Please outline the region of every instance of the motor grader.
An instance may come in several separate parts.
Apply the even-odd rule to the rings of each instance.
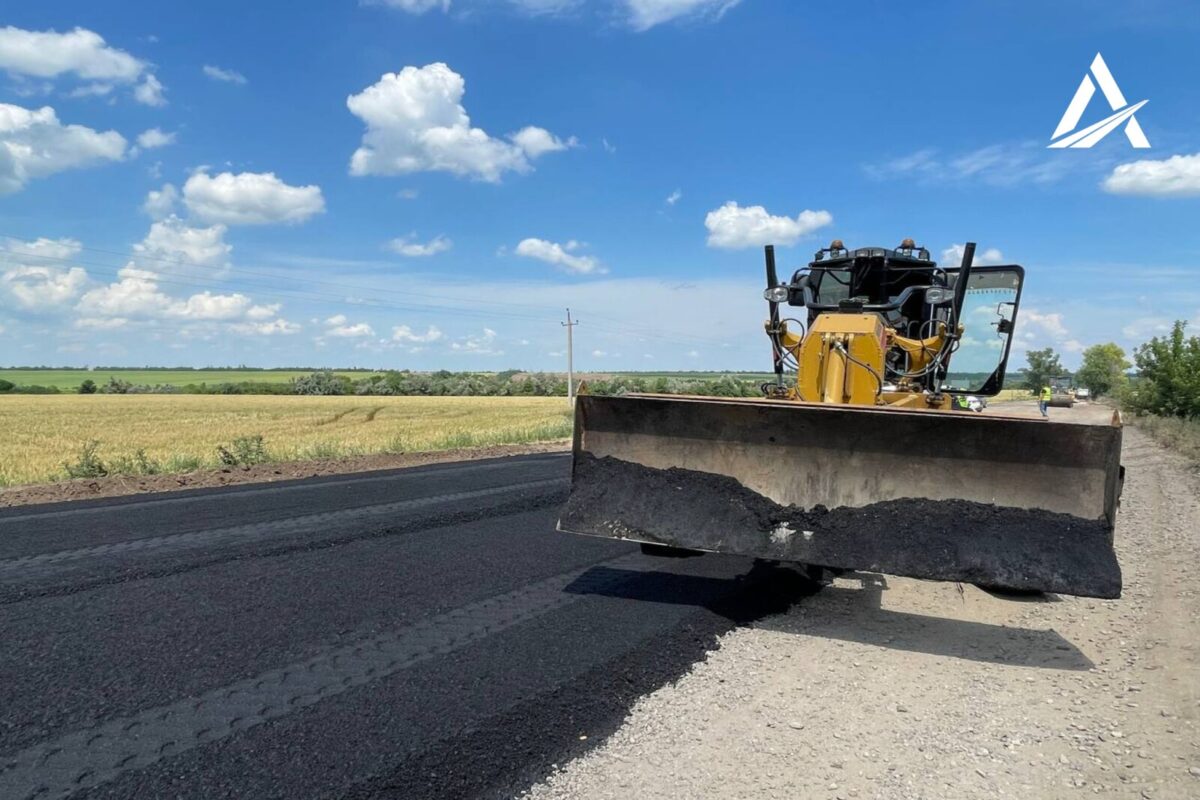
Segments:
[[[1122,579],[1111,541],[1122,483],[1120,416],[1105,425],[1007,414],[995,404],[985,415],[962,410],[959,396],[994,396],[1002,390],[1025,274],[1019,265],[975,266],[973,242],[965,246],[961,264],[941,266],[908,238],[898,248],[848,248],[836,240],[783,282],[778,278],[773,246],[765,247],[768,314],[765,327],[773,358],[774,379],[763,385],[761,399],[640,394],[609,397],[581,394],[576,401],[571,492],[558,524],[561,531],[636,541],[656,553],[727,553],[839,570],[867,571],[1004,588],[1107,598],[1119,597]]]

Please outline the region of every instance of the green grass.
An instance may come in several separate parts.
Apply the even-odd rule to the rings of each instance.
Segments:
[[[0,369],[0,378],[20,386],[33,385],[56,387],[63,391],[76,390],[84,380],[90,379],[99,386],[103,386],[112,377],[137,385],[150,385],[165,384],[177,386],[203,383],[214,384],[246,381],[280,383],[287,383],[294,378],[311,374],[310,370],[226,370],[222,369],[200,370],[147,370],[133,369],[95,370],[73,369]],[[335,374],[344,375],[353,379],[365,377],[369,372],[339,371]]]

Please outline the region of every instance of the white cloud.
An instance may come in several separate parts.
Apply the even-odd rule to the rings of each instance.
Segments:
[[[202,70],[203,74],[212,79],[218,81],[240,85],[244,85],[248,82],[245,76],[235,70],[223,68],[211,65],[203,65]]]
[[[87,283],[87,273],[83,268],[63,264],[81,251],[80,242],[70,239],[52,239],[40,238],[34,241],[8,239],[0,243],[0,284],[16,301],[19,306],[28,310],[47,310],[73,300]]]
[[[1049,153],[1040,142],[995,144],[959,153],[943,154],[933,148],[927,148],[883,162],[865,164],[863,168],[868,176],[880,180],[893,179],[914,180],[924,183],[978,183],[1007,188],[1030,183],[1044,185],[1054,183],[1078,169],[1078,165],[1070,159],[1064,159]]]
[[[573,252],[581,248],[581,244],[573,239],[564,245],[537,238],[526,238],[515,247],[515,254],[522,256],[537,259],[556,266],[570,273],[579,274],[602,273],[607,271],[594,256],[577,255]]]
[[[392,333],[392,340],[397,341],[411,343],[429,343],[440,340],[444,335],[436,326],[430,325],[424,334],[417,334],[408,325],[393,326]]]
[[[536,158],[546,153],[562,151],[577,146],[579,141],[573,136],[564,141],[555,136],[545,129],[535,126],[528,126],[511,135],[510,139],[531,158]]]
[[[391,251],[406,257],[429,257],[450,250],[454,243],[448,238],[440,235],[435,237],[426,243],[421,243],[415,239],[417,234],[413,233],[403,237],[399,237],[390,241],[387,246]]]
[[[302,329],[300,325],[282,318],[278,318],[263,322],[257,322],[253,321],[234,323],[229,326],[233,332],[251,335],[289,335],[297,333]]]
[[[604,350],[596,349],[591,352],[592,357],[602,358],[606,356],[607,354]]]
[[[286,184],[271,173],[220,173],[214,177],[203,171],[198,171],[188,178],[183,190],[184,202],[192,213],[204,221],[236,225],[247,225],[277,223],[300,223],[324,211],[324,201],[320,187],[315,185],[293,186]]]
[[[341,326],[346,324],[348,318],[343,314],[337,314],[326,319],[325,324],[329,326]]]
[[[607,138],[601,138],[602,146],[605,151],[610,154],[614,154],[618,151],[615,145],[611,144]]]
[[[804,236],[832,223],[832,215],[827,211],[804,210],[795,218],[770,215],[762,205],[741,207],[735,201],[729,201],[719,208],[708,213],[705,219],[705,225],[709,233],[707,242],[709,246],[727,249],[740,249],[768,244],[791,245]]]
[[[434,9],[449,10],[452,0],[370,0],[371,4],[381,5],[401,10],[413,14],[422,14]]]
[[[172,184],[166,183],[161,189],[149,191],[142,207],[143,212],[155,220],[160,220],[173,214],[178,197],[178,192]]]
[[[1200,153],[1190,155],[1175,155],[1163,160],[1141,160],[1116,166],[1110,175],[1103,181],[1102,186],[1105,191],[1116,194],[1168,197],[1184,197],[1200,195]]]
[[[142,81],[134,88],[134,97],[139,103],[157,107],[165,105],[167,101],[164,96],[165,88],[154,74],[146,74]]]
[[[253,320],[263,320],[273,318],[280,310],[282,305],[278,303],[272,304],[256,305],[249,308],[246,313],[247,318]]]
[[[79,125],[62,125],[53,108],[47,106],[37,110],[31,110],[15,105],[0,103],[0,195],[19,191],[30,181],[70,169],[90,166],[101,162],[119,160],[125,155],[126,140],[115,131],[101,132]]]
[[[442,171],[495,183],[507,171],[526,172],[531,168],[530,160],[544,152],[569,146],[541,129],[526,128],[514,135],[523,139],[524,145],[493,138],[482,129],[473,127],[462,103],[465,87],[464,78],[443,63],[436,63],[421,67],[408,66],[398,73],[386,73],[378,82],[347,99],[348,110],[367,124],[362,143],[350,160],[351,175],[391,175],[425,171]]]
[[[960,266],[965,250],[965,245],[954,243],[942,251],[938,264],[943,267]],[[976,266],[998,265],[1004,263],[1004,257],[1001,251],[996,248],[988,248],[983,250],[976,250],[972,263]]]
[[[483,355],[503,355],[504,351],[496,347],[496,342],[498,335],[494,329],[484,328],[481,335],[472,335],[451,343],[451,350],[462,354]]]
[[[680,18],[709,18],[716,19],[738,4],[741,0],[624,0],[629,23],[635,30],[644,31],[656,25]]]
[[[161,147],[175,143],[177,134],[174,132],[167,133],[156,127],[147,130],[138,135],[136,141],[139,148],[146,149],[152,149]]]
[[[92,31],[78,27],[68,32],[24,30],[10,25],[0,29],[0,68],[14,75],[45,79],[57,78],[68,75],[87,82],[70,92],[73,97],[109,95],[115,84],[134,85],[135,100],[150,105],[162,105],[164,88],[154,75],[149,63],[108,45],[100,35]]]
[[[411,188],[398,190],[396,195],[399,199],[410,200],[416,200],[419,196],[419,190]]]
[[[197,267],[209,268],[216,274],[228,268],[228,257],[233,248],[223,240],[227,227],[219,224],[209,227],[192,227],[175,215],[153,222],[147,235],[141,243],[134,245],[134,257],[131,265],[143,270],[154,273]]]
[[[683,194],[680,189],[676,189],[667,197],[665,201],[667,205],[673,206],[682,198]]]
[[[352,338],[369,337],[374,336],[374,332],[371,326],[365,323],[339,325],[326,330],[324,335],[339,338]]]
[[[170,297],[161,291],[157,282],[158,274],[127,265],[119,271],[117,281],[106,286],[90,290],[80,300],[77,308],[84,316],[159,319],[176,319],[196,321],[216,321],[233,320],[242,316],[251,306],[250,298],[240,293],[221,295],[206,291],[181,299]]]
[[[563,13],[574,9],[582,4],[585,0],[509,0],[509,3],[525,13],[535,16],[540,15],[550,15]]]

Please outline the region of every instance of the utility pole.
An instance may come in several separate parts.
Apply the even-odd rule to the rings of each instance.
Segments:
[[[572,321],[570,309],[567,307],[567,321],[560,324],[567,329],[567,365],[568,371],[567,390],[568,402],[573,408],[574,404],[575,392],[573,374],[573,327],[579,325],[578,321]]]

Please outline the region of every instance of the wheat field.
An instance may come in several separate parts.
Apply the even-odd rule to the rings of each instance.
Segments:
[[[66,476],[65,464],[77,460],[88,441],[97,441],[96,455],[112,473],[137,471],[148,463],[157,471],[178,472],[219,465],[218,446],[228,446],[239,437],[262,436],[268,459],[282,461],[394,452],[412,452],[561,439],[570,436],[571,424],[565,397],[337,397],[201,395],[96,395],[17,395],[0,397],[0,485],[15,485],[56,480]],[[138,450],[144,451],[144,459],[135,458]]]

